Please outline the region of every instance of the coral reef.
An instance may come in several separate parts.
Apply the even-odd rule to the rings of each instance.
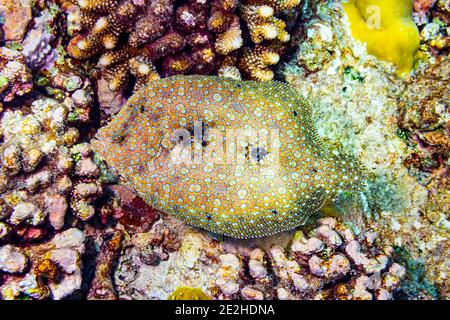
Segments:
[[[261,0],[245,0],[240,7],[242,18],[245,22],[250,33],[251,40],[255,45],[251,48],[244,48],[242,56],[238,63],[240,69],[248,79],[262,81],[271,81],[274,77],[274,72],[269,68],[274,65],[279,62],[282,45],[290,40],[290,36],[286,29],[286,22],[277,17],[282,11],[293,10],[299,6],[301,0],[295,0],[279,1],[269,0],[265,1]]]
[[[449,299],[449,2],[447,0],[412,0],[413,19],[419,31],[418,51],[414,57],[414,72],[400,78],[395,74],[412,66],[413,51],[417,50],[417,35],[408,8],[404,1],[376,1],[388,22],[374,38],[376,42],[361,38],[355,32],[377,21],[371,11],[359,19],[359,12],[349,18],[341,1],[298,1],[298,0],[0,0],[0,299]],[[333,148],[358,159],[368,171],[368,185],[362,192],[343,193],[324,205],[301,229],[247,241],[223,237],[190,226],[151,207],[127,185],[125,180],[103,161],[90,143],[98,128],[109,123],[111,116],[118,113],[133,90],[138,90],[153,80],[176,74],[213,74],[238,80],[285,80],[297,89],[311,105],[319,136]],[[415,36],[406,39],[398,29],[400,13],[393,10],[386,16],[383,10],[389,7],[408,9],[402,25]],[[375,10],[374,1],[353,1],[346,5]],[[382,44],[383,56],[371,50],[371,44]],[[405,53],[407,65],[396,61],[399,53]],[[166,147],[171,141],[162,139]]]
[[[211,298],[207,295],[200,289],[196,288],[184,287],[179,287],[173,292],[172,292],[168,298],[168,300],[210,300]]]
[[[61,103],[51,98],[41,98],[33,101],[30,106],[31,112],[25,113],[21,110],[8,110],[4,112],[1,123],[1,131],[4,140],[1,150],[2,166],[1,170],[2,200],[2,219],[17,227],[13,228],[16,232],[29,226],[39,228],[48,218],[53,228],[57,230],[62,228],[69,201],[68,197],[71,193],[70,204],[78,216],[87,192],[82,190],[84,185],[88,185],[86,178],[95,179],[99,174],[99,169],[89,156],[88,152],[79,145],[75,144],[79,136],[79,131],[69,123],[82,123],[84,119],[78,116],[80,111],[89,113],[90,100],[84,101],[81,106],[77,98],[77,94],[86,94],[86,88],[76,90]],[[37,230],[45,231],[45,227]],[[45,188],[44,192],[38,191]]]
[[[22,1],[4,1],[0,2],[0,14],[4,19],[3,25],[4,37],[6,41],[21,41],[26,33],[26,29],[28,25],[32,19],[32,0],[24,0]]]
[[[419,55],[421,60],[433,64],[437,63],[441,60],[444,60],[449,53],[450,39],[450,32],[448,27],[450,23],[450,9],[448,5],[445,1],[416,1],[414,4],[414,17],[416,22],[419,27],[420,33],[421,43]],[[427,64],[424,64],[423,68],[426,68]]]
[[[115,1],[105,3],[94,1],[79,2],[80,10],[72,12],[68,20],[79,25],[79,30],[87,30],[88,34],[79,34],[72,39],[68,47],[69,55],[79,59],[85,59],[101,53],[98,64],[111,90],[116,91],[125,87],[131,73],[136,77],[137,88],[159,76],[154,67],[158,63],[162,77],[177,74],[194,73],[207,74],[212,72],[220,62],[222,55],[228,55],[242,45],[241,31],[239,27],[238,18],[235,14],[236,1],[217,0],[210,2],[191,0],[181,5],[175,6],[175,1],[170,0],[146,1],[135,3],[131,1]],[[127,32],[128,34],[122,46],[120,38]]]
[[[445,98],[448,93],[448,67],[446,62],[439,64],[440,59],[434,59],[435,65],[421,66],[414,78],[409,77],[404,81],[395,77],[395,69],[375,59],[358,43],[353,40],[348,24],[342,19],[342,5],[336,4],[332,6],[319,6],[317,16],[309,21],[299,35],[299,47],[296,59],[284,69],[286,80],[301,89],[307,99],[313,102],[320,135],[328,141],[348,153],[353,154],[373,173],[373,177],[359,199],[350,199],[344,195],[336,202],[340,212],[347,212],[346,219],[357,225],[365,225],[378,231],[384,243],[408,247],[412,258],[422,262],[427,266],[426,277],[437,286],[442,295],[448,296],[448,287],[445,283],[448,276],[448,216],[441,212],[445,212],[447,171],[445,146],[448,117],[448,106]],[[430,142],[424,144],[416,138],[429,136]],[[429,151],[415,151],[414,145],[422,145]],[[424,218],[424,211],[432,218]],[[425,161],[421,165],[421,156]],[[432,179],[429,172],[434,172]],[[423,67],[429,71],[422,72]]]
[[[6,261],[0,261],[0,271],[6,273],[3,277],[2,283],[0,287],[0,297],[5,300],[25,298],[31,298],[40,300],[50,298],[59,300],[75,294],[81,287],[82,280],[81,265],[81,256],[84,252],[84,248],[85,234],[80,230],[71,228],[54,236],[52,240],[41,244],[23,248],[15,247],[8,245],[0,247],[1,259]]]
[[[59,24],[61,12],[56,5],[51,5],[50,9],[43,10],[39,16],[35,18],[33,22],[34,26],[27,35],[22,44],[22,53],[26,60],[27,66],[33,70],[43,67],[46,69],[50,69],[58,57],[58,52],[54,49],[52,44],[57,38],[61,25]]]
[[[95,276],[91,285],[90,291],[87,298],[91,300],[112,300],[117,298],[111,278],[113,264],[120,250],[122,234],[118,229],[111,234],[104,234],[106,239],[103,243],[99,254],[97,258]]]

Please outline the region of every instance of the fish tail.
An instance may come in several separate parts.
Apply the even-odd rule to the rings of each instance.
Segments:
[[[332,175],[334,178],[333,185],[334,183],[334,188],[338,193],[343,191],[352,192],[359,192],[363,191],[366,185],[366,174],[361,163],[353,156],[334,151],[331,156],[330,163],[331,170],[333,174]]]

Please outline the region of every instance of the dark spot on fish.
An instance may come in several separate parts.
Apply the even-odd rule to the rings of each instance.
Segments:
[[[121,144],[125,139],[126,135],[124,131],[125,130],[122,130],[118,132],[115,132],[111,135],[112,139],[113,142],[116,143]]]
[[[267,155],[267,151],[263,148],[257,147],[256,148],[252,148],[250,152],[250,156],[254,159],[259,162],[264,159]]]

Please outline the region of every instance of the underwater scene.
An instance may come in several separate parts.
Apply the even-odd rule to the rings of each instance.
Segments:
[[[448,300],[450,296],[450,0],[0,0],[0,300]]]

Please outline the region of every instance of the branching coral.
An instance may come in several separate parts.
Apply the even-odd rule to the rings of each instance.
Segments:
[[[242,40],[238,17],[234,13],[236,6],[236,0],[216,0],[209,2],[195,0],[183,1],[164,0],[135,2],[113,0],[105,2],[92,0],[79,0],[78,5],[80,10],[72,12],[68,18],[71,23],[77,25],[80,31],[87,32],[76,35],[69,44],[68,51],[71,56],[78,59],[86,59],[100,54],[98,65],[111,90],[118,91],[125,87],[129,80],[130,73],[136,77],[137,88],[158,77],[155,66],[157,66],[162,76],[191,73],[208,74],[214,71],[223,57],[238,49],[242,44]]]
[[[291,10],[299,6],[301,0],[247,0],[240,6],[241,17],[245,21],[250,32],[251,40],[255,45],[252,49],[246,48],[244,51],[238,65],[240,69],[248,79],[263,81],[273,80],[274,74],[270,67],[278,63],[280,56],[279,56],[282,45],[290,40],[290,36],[286,29],[286,23],[281,19],[277,17],[282,11]]]
[[[130,73],[137,78],[136,90],[145,83],[158,77],[158,73],[163,77],[179,74],[217,74],[239,78],[241,72],[247,78],[264,81],[273,79],[274,74],[269,68],[279,62],[281,50],[291,37],[286,30],[286,24],[280,17],[282,12],[298,7],[300,0],[274,1],[247,0],[238,8],[238,0],[217,0],[211,1],[189,0],[125,1],[113,0],[105,2],[93,0],[79,0],[77,9],[69,14],[70,29],[81,32],[70,41],[68,52],[73,58],[84,59],[99,56],[98,66],[112,91],[118,91],[124,88],[130,80]],[[245,34],[241,28],[241,19],[247,25],[250,35]],[[136,61],[146,73],[136,72]],[[245,46],[245,50],[239,50]],[[243,40],[248,38],[247,43]]]

